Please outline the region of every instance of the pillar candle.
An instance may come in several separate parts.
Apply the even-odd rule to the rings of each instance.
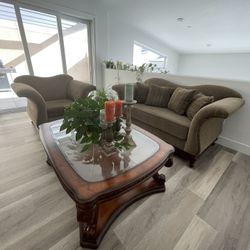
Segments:
[[[134,98],[134,84],[126,84],[125,87],[125,101],[130,102],[132,102]]]
[[[116,100],[115,103],[115,116],[118,117],[122,116],[122,106],[123,104],[121,100]]]
[[[106,101],[105,104],[105,121],[108,122],[112,122],[114,121],[115,111],[115,105],[114,101],[109,100],[111,101]]]

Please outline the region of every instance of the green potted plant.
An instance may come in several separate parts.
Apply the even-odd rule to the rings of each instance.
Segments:
[[[100,117],[100,112],[104,107],[104,103],[111,98],[108,94],[102,91],[95,91],[85,98],[80,98],[76,100],[70,105],[65,108],[64,117],[60,130],[66,130],[66,133],[75,132],[75,138],[82,146],[82,151],[88,150],[91,145],[101,145],[101,139],[103,130],[100,125],[101,124]],[[124,134],[120,132],[120,128],[121,118],[117,118],[116,122],[113,124],[114,144],[117,150],[127,149],[128,145],[123,141],[124,137]]]

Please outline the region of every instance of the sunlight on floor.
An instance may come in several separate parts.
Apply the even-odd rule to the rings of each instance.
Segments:
[[[25,110],[26,106],[27,106],[27,102],[26,98],[21,98],[16,96],[16,94],[12,91],[3,91],[5,92],[0,92],[0,113],[4,113],[11,112],[19,110]]]

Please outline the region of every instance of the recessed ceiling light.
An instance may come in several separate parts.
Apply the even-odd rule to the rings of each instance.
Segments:
[[[183,22],[184,20],[184,18],[182,17],[180,17],[176,19],[178,22]]]
[[[211,47],[213,45],[209,43],[206,44],[207,47]]]

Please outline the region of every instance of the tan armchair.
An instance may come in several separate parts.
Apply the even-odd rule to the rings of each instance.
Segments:
[[[59,75],[51,77],[41,77],[25,75],[16,78],[11,86],[15,93],[20,97],[26,97],[28,100],[27,111],[34,125],[38,126],[43,123],[54,120],[62,118],[64,111],[64,107],[72,103],[74,99],[81,97],[86,97],[90,91],[95,90],[95,86],[89,84],[74,80],[71,76],[67,75]]]

